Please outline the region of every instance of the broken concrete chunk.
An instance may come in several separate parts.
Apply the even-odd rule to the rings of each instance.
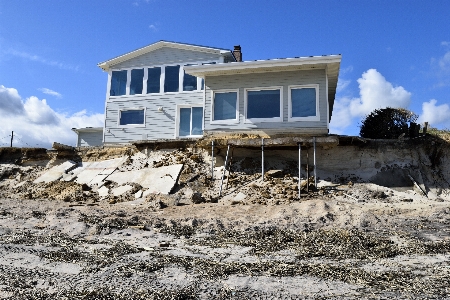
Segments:
[[[138,199],[142,197],[143,193],[142,189],[141,191],[140,189],[139,191],[135,193],[135,198]]]
[[[239,192],[234,198],[233,200],[236,201],[240,201],[244,200],[247,196],[247,195],[241,192]]]
[[[53,167],[46,171],[39,177],[33,181],[33,183],[37,183],[44,182],[46,183],[58,180],[62,178],[64,174],[76,167],[77,165],[75,162],[71,161],[67,161],[62,164]]]
[[[93,162],[89,164],[83,165],[83,169],[78,175],[75,181],[80,184],[85,183],[90,185],[97,184],[101,184],[104,179],[105,179],[127,160],[127,157],[123,157],[114,159],[96,162]]]
[[[58,150],[67,150],[71,151],[75,149],[73,146],[71,146],[55,142],[53,142],[52,147],[53,149]]]
[[[283,177],[283,171],[281,170],[270,170],[268,171],[264,174],[268,177],[274,178],[278,178]]]
[[[109,192],[109,189],[107,187],[103,186],[102,187],[98,189],[99,198],[100,197],[104,197],[108,196]]]
[[[113,189],[112,192],[114,196],[119,196],[133,189],[133,186],[129,185],[124,185]]]
[[[180,173],[183,166],[182,164],[173,165],[156,168],[151,168],[145,169],[126,172],[120,172],[109,175],[107,179],[111,181],[115,182],[119,184],[123,184],[129,182],[133,182],[138,184],[147,189],[144,193],[144,197],[145,196],[151,193],[162,194],[168,194],[171,192],[177,181]]]

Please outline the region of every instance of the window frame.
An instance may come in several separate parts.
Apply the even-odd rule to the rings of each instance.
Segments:
[[[319,96],[319,84],[308,84],[304,85],[292,85],[288,86],[288,122],[309,121],[320,121]],[[316,116],[298,117],[292,117],[292,95],[291,91],[294,89],[301,89],[304,88],[314,88],[316,92]]]
[[[176,114],[175,121],[176,119],[175,126],[175,138],[198,138],[203,137],[203,133],[202,135],[195,135],[181,136],[179,135],[180,115],[180,109],[183,108],[191,108],[190,129],[190,133],[192,133],[192,108],[194,107],[198,107],[202,108],[203,113],[202,116],[202,133],[204,130],[204,121],[203,123],[204,115],[204,109],[203,104],[195,103],[197,104],[177,104],[176,107]]]
[[[211,93],[211,111],[210,124],[234,124],[239,123],[239,89],[222,89],[218,90],[212,90]],[[228,93],[230,92],[236,92],[236,114],[234,119],[220,120],[214,120],[214,112],[215,94],[218,93]]]
[[[128,108],[123,108],[118,110],[117,125],[118,128],[131,128],[146,127],[146,107],[132,107]],[[144,120],[143,124],[129,124],[121,125],[120,123],[121,115],[122,111],[140,111],[143,110],[144,112]]]
[[[145,66],[137,67],[139,66],[132,67],[113,69],[109,71],[108,83],[107,88],[108,86],[108,97],[114,99],[122,97],[140,97],[153,94],[165,94],[188,93],[203,92],[205,89],[202,78],[197,77],[197,89],[190,91],[184,91],[184,67],[191,65],[216,64],[216,61],[200,61],[198,62],[194,62],[172,63],[159,65]],[[127,71],[127,79],[125,93],[124,95],[111,96],[110,94],[112,81],[112,71]],[[179,85],[178,92],[164,92],[165,78],[165,69],[169,66],[179,66]],[[143,84],[143,90],[141,94],[130,94],[131,76],[131,72],[136,69],[144,69]],[[160,88],[159,92],[155,93],[147,93],[148,70],[153,68],[160,68]]]
[[[244,123],[253,123],[274,122],[283,122],[283,86],[270,86],[268,87],[263,87],[245,88],[244,91]],[[279,117],[269,118],[249,118],[247,117],[248,113],[248,92],[251,91],[263,91],[265,90],[279,90],[280,92],[280,115]]]

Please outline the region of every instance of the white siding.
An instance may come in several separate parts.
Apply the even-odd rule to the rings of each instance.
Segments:
[[[125,143],[138,140],[171,139],[175,139],[175,131],[176,105],[183,104],[191,105],[192,104],[203,104],[203,91],[197,91],[193,92],[188,92],[164,94],[154,94],[142,95],[138,97],[129,96],[107,102],[107,106],[105,120],[107,130],[105,132],[105,143]],[[141,107],[146,108],[145,123],[145,127],[134,127],[126,128],[118,126],[119,110],[132,107]],[[158,111],[158,107],[163,107],[163,111]]]
[[[303,131],[320,131],[327,132],[327,106],[326,75],[325,70],[306,70],[302,71],[271,72],[267,73],[242,74],[221,76],[211,76],[206,78],[206,86],[205,125],[205,131],[226,131],[233,130],[237,131],[248,130],[279,129],[281,134],[286,129],[292,130],[299,129],[299,133]],[[244,88],[267,87],[273,87],[276,86],[282,86],[283,96],[283,122],[244,123],[245,118],[244,109]],[[304,121],[288,122],[288,86],[293,85],[307,85],[310,84],[319,84],[319,103],[320,121]],[[239,89],[239,123],[221,124],[210,124],[211,116],[211,90],[219,90],[221,89]]]
[[[103,145],[102,138],[103,140],[103,133],[102,131],[99,131],[95,132],[79,132],[78,135],[78,142],[77,147],[101,146]]]

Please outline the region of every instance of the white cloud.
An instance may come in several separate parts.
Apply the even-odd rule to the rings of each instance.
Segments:
[[[443,46],[448,46],[446,47],[450,46],[450,42],[448,41],[442,41],[441,44]]]
[[[432,99],[428,102],[424,102],[422,105],[422,112],[419,117],[418,122],[421,123],[428,122],[431,126],[436,127],[443,126],[449,128],[450,126],[450,108],[448,104],[436,105],[438,100]]]
[[[38,90],[44,93],[45,94],[51,95],[56,97],[58,98],[62,98],[62,95],[59,93],[53,90],[46,88],[39,88]]]
[[[360,98],[353,99],[350,103],[350,111],[352,116],[357,116],[362,117],[368,114],[375,109],[388,107],[401,108],[406,108],[409,106],[410,102],[411,93],[406,91],[402,86],[395,87],[389,82],[385,78],[381,73],[374,69],[370,69],[361,75],[363,76],[357,80],[359,84],[360,94]]]
[[[76,139],[76,134],[70,129],[90,126],[95,127],[102,127],[104,118],[103,114],[88,114],[85,110],[72,114],[66,114],[55,112],[47,103],[45,99],[41,100],[34,96],[32,96],[24,100],[20,97],[18,91],[13,88],[7,88],[0,85],[0,118],[2,121],[2,126],[0,126],[0,146],[9,146],[11,131],[14,131],[14,139],[13,146],[18,146],[41,147],[50,148],[53,142],[57,142],[70,145],[75,145]],[[14,103],[6,107],[5,103]]]
[[[23,104],[20,95],[19,95],[17,90],[12,88],[7,88],[2,85],[0,85],[0,112],[2,115],[5,114],[20,114],[24,112]]]
[[[60,62],[52,60],[47,59],[37,55],[28,53],[27,52],[19,51],[13,49],[9,49],[4,53],[11,55],[22,58],[28,60],[37,62],[50,66],[59,68],[59,69],[75,71],[79,71],[79,66],[77,66]]]
[[[336,90],[337,93],[341,93],[340,92],[344,91],[351,82],[351,80],[339,79],[338,82]]]
[[[407,108],[410,103],[411,93],[407,91],[401,86],[394,87],[391,83],[386,80],[384,76],[375,69],[370,69],[363,73],[361,77],[357,81],[359,84],[359,98],[339,97],[336,98],[330,124],[330,132],[335,133],[341,133],[349,126],[355,122],[355,118],[361,119],[375,109],[388,107],[403,108]],[[349,85],[344,80],[343,85]]]
[[[438,63],[439,67],[442,71],[446,72],[450,71],[450,51],[448,51],[448,52],[444,54],[444,56],[439,59]]]

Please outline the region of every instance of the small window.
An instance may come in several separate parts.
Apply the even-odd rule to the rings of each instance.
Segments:
[[[164,92],[178,92],[179,90],[179,84],[180,72],[179,74],[180,66],[178,65],[176,66],[166,66],[165,69],[165,75]]]
[[[308,85],[306,86],[295,86],[289,87],[289,119],[294,121],[297,120],[319,120],[318,101],[318,85]]]
[[[237,120],[237,91],[231,91],[229,92],[215,92],[213,102],[213,114],[212,121],[229,120]]]
[[[120,111],[120,116],[119,125],[143,125],[145,120],[145,114],[144,109],[134,109],[132,110],[124,110]]]
[[[147,93],[160,93],[160,83],[161,73],[161,69],[160,67],[157,67],[153,68],[149,68],[148,70],[147,89]]]
[[[203,126],[203,107],[179,107],[179,121],[178,136],[182,137],[193,136],[201,136],[203,133],[202,124]]]
[[[130,95],[141,94],[142,94],[143,88],[144,69],[133,69],[132,71],[131,69],[131,74],[130,91]]]
[[[110,92],[110,96],[119,96],[124,95],[126,94],[127,76],[127,70],[124,70],[120,71],[112,71],[111,80]]]
[[[257,121],[281,121],[282,104],[281,99],[281,88],[277,89],[250,90],[247,90],[246,107],[246,119],[257,119]]]

